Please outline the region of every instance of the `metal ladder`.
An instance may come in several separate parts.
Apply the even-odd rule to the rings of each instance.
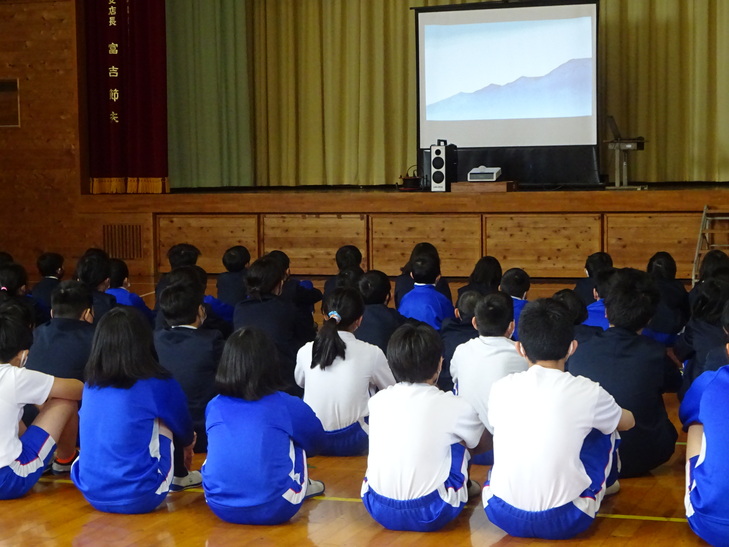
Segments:
[[[692,285],[696,284],[698,280],[701,261],[707,252],[714,249],[724,249],[729,248],[729,211],[715,210],[711,210],[708,205],[705,205],[703,210],[692,273]],[[717,226],[716,221],[724,221],[725,226]],[[724,238],[716,238],[722,234],[728,236]]]

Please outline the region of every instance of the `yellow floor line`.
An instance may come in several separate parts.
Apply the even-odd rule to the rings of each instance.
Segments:
[[[612,514],[598,513],[598,517],[613,519],[638,520],[645,521],[675,522],[682,523],[686,522],[686,518],[659,517],[651,516],[629,515]],[[361,503],[361,498],[351,498],[322,495],[313,497],[312,499],[323,501],[329,501],[355,503]],[[42,477],[39,482],[48,483],[53,483],[72,484],[72,480],[52,477]],[[192,488],[182,491],[186,492],[203,493],[203,488]]]

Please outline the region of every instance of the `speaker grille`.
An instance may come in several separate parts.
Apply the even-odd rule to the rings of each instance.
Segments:
[[[102,226],[103,232],[103,248],[108,252],[111,257],[127,260],[132,259],[139,259],[143,258],[142,251],[142,226],[137,224],[111,224]]]

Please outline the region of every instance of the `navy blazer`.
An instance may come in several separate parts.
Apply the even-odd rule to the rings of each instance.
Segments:
[[[247,269],[237,272],[225,272],[218,275],[216,283],[217,289],[217,298],[229,305],[234,307],[239,302],[245,299],[248,295],[246,280]]]
[[[397,310],[388,307],[384,304],[366,304],[361,324],[354,333],[356,338],[377,346],[386,354],[387,350],[387,345],[391,336],[396,329],[403,324],[406,320]]]
[[[593,279],[589,277],[578,279],[575,286],[574,291],[587,306],[595,302],[594,293],[595,284]]]
[[[458,289],[458,299],[466,292],[470,291],[474,291],[484,296],[494,293],[498,291],[498,286],[494,287],[480,283],[471,282],[463,286]]]
[[[681,375],[676,365],[667,357],[665,347],[656,341],[623,328],[611,327],[582,342],[569,360],[569,372],[576,376],[581,375],[599,383],[616,401],[621,407],[631,411],[637,424],[630,430],[619,433],[622,439],[619,448],[622,465],[620,477],[629,477],[643,474],[668,460],[674,452],[677,432],[667,414],[663,399],[663,393],[676,392],[681,385]]]
[[[688,389],[695,378],[702,372],[706,370],[706,361],[707,355],[712,349],[725,346],[727,342],[727,336],[723,329],[720,325],[714,325],[701,320],[691,318],[687,323],[684,330],[679,336],[674,346],[674,352],[679,361],[686,362],[684,370],[683,385],[680,391],[681,398]]]
[[[60,280],[55,277],[43,277],[33,288],[31,293],[34,299],[38,300],[39,302],[49,310],[51,309],[51,296],[54,289],[60,284]]]
[[[443,362],[441,373],[438,380],[438,386],[445,391],[453,391],[453,382],[450,373],[450,368],[451,360],[456,349],[459,345],[464,343],[479,336],[478,332],[473,326],[471,322],[463,322],[457,318],[448,318],[443,321],[439,333],[443,342],[444,349]]]
[[[94,325],[98,324],[99,320],[110,310],[117,305],[116,299],[113,295],[98,291],[99,290],[92,290],[93,309],[94,317]]]
[[[84,382],[84,370],[90,354],[93,336],[95,329],[93,325],[79,319],[53,318],[51,321],[36,328],[33,333],[33,343],[31,347],[26,365],[28,369],[40,371],[56,377],[77,379]]]
[[[660,295],[659,303],[656,312],[647,327],[651,330],[662,333],[675,334],[679,333],[686,324],[690,316],[690,312],[688,294],[682,283],[678,280],[656,279],[655,283]]]
[[[224,345],[224,339],[218,330],[208,330],[183,327],[173,327],[154,332],[154,344],[160,364],[171,373],[181,386],[187,398],[188,407],[197,436],[196,451],[205,451],[207,444],[205,429],[205,410],[208,402],[216,395],[215,376]]]

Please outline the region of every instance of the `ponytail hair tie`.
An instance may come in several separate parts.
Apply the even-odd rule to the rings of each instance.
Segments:
[[[339,324],[340,323],[342,319],[339,313],[335,311],[332,311],[328,313],[328,318],[332,318],[335,320],[336,324]]]
[[[0,287],[0,291],[6,291],[7,293],[7,288],[5,286],[1,286],[3,287]]]

